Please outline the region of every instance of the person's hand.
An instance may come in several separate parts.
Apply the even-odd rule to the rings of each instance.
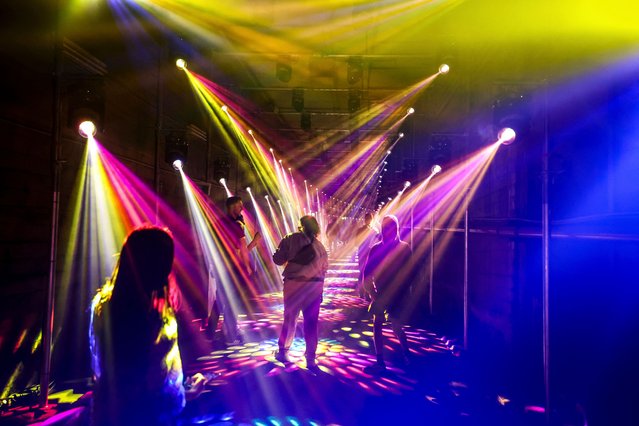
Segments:
[[[197,373],[192,376],[188,377],[185,383],[185,394],[187,401],[192,400],[196,398],[204,391],[207,380],[205,376],[201,373]]]

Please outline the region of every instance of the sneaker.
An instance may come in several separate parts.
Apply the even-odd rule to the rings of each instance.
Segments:
[[[284,364],[290,364],[291,362],[291,360],[289,358],[288,353],[289,352],[280,350],[275,355],[275,359],[280,362]]]
[[[321,372],[321,370],[316,360],[314,359],[308,359],[306,360],[306,364],[307,370],[308,370],[312,373],[317,374]]]

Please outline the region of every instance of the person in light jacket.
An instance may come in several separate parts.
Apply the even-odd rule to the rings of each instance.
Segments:
[[[290,234],[283,238],[273,256],[273,261],[278,265],[286,265],[283,272],[284,283],[283,287],[284,309],[284,318],[278,342],[279,350],[275,358],[284,363],[289,363],[288,353],[295,334],[295,324],[300,311],[302,311],[304,320],[304,334],[306,345],[305,356],[308,370],[317,370],[316,353],[318,342],[318,328],[319,312],[322,299],[324,281],[328,267],[328,255],[325,248],[318,238],[320,227],[315,217],[308,215],[300,218],[300,231]]]

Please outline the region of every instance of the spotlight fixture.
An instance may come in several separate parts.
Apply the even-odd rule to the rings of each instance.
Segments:
[[[410,181],[406,181],[404,184],[404,188],[407,188],[411,186],[411,185]]]
[[[181,58],[180,58],[176,60],[176,65],[178,69],[183,70],[183,71],[187,69],[187,64],[185,60]]]
[[[78,126],[78,131],[81,136],[85,138],[91,138],[95,135],[97,130],[96,126],[93,121],[89,120],[86,120],[81,122]]]
[[[529,131],[532,125],[532,111],[531,98],[527,91],[526,87],[520,84],[504,84],[496,87],[497,97],[492,106],[493,112],[493,125],[495,130],[507,128],[513,129],[520,138],[525,136]]]
[[[230,176],[231,168],[231,161],[229,157],[224,157],[224,156],[215,159],[213,163],[213,177],[219,180],[223,185]],[[221,181],[224,180],[224,182]]]
[[[290,58],[283,58],[277,62],[276,65],[275,71],[277,79],[282,82],[287,83],[291,80],[292,74],[292,68],[288,62]]]
[[[294,110],[298,112],[302,112],[304,108],[304,89],[302,88],[294,88],[292,92],[292,106]]]
[[[268,194],[264,196],[266,200],[267,199],[268,201],[269,197]]]
[[[498,134],[498,141],[502,143],[501,144],[505,145],[509,145],[513,143],[515,141],[516,137],[516,132],[511,128],[507,127],[502,129],[501,129]]]
[[[173,166],[176,170],[182,169],[185,165],[188,154],[188,143],[186,139],[186,131],[172,131],[165,136],[165,161]],[[176,166],[176,162],[179,162],[179,169]]]
[[[251,188],[250,187],[246,187],[246,191],[249,193],[251,193]]]
[[[391,153],[391,152],[389,149],[387,152],[387,155],[390,155]]]
[[[434,175],[441,172],[442,171],[442,167],[440,165],[436,164],[437,165],[432,166],[431,170],[431,174]]]
[[[221,110],[225,112],[226,113],[228,113],[228,107],[225,105],[224,104],[221,108]]]
[[[172,165],[175,170],[178,171],[182,170],[183,166],[183,163],[181,159],[177,159],[173,161]]]
[[[305,111],[301,113],[300,120],[300,125],[302,129],[306,131],[310,131],[311,129],[311,113]]]
[[[105,106],[105,99],[104,80],[97,78],[83,78],[69,86],[67,94],[68,98],[68,124],[70,128],[75,129],[80,132],[81,136],[86,138],[88,133],[80,129],[80,125],[84,122],[89,121],[93,123],[95,130],[92,130],[94,136],[99,129],[102,129]]]
[[[248,132],[248,134],[253,135],[253,133],[252,129],[249,129]]]
[[[414,113],[415,111],[416,110],[412,107],[408,109],[407,112],[409,115]]]
[[[347,76],[348,83],[352,85],[358,83],[362,79],[363,73],[363,65],[361,57],[354,56],[348,59]]]
[[[438,72],[439,70],[439,74],[447,74],[450,70],[450,69],[449,65],[445,64],[441,64],[439,67]]]
[[[399,133],[398,137],[401,138],[403,138],[405,136],[403,132],[401,133]]]
[[[358,111],[360,109],[361,105],[362,94],[360,90],[351,89],[349,91],[348,104],[348,108],[350,113],[354,113]]]

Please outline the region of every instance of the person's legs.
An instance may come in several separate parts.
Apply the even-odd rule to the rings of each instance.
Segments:
[[[407,360],[409,353],[409,346],[406,334],[403,329],[403,325],[402,321],[395,317],[391,317],[391,326],[395,336],[399,339],[402,350],[403,351],[404,359]]]
[[[304,322],[304,334],[306,346],[306,350],[305,354],[307,361],[314,363],[318,342],[318,332],[319,312],[322,299],[321,288],[319,293],[314,289],[310,289],[313,291],[309,295],[309,299],[303,310]]]
[[[293,341],[295,333],[295,328],[297,317],[299,313],[299,286],[292,282],[287,283],[285,282],[283,291],[284,307],[284,316],[281,331],[278,341],[279,353],[278,351],[279,360],[284,360],[288,362],[287,353]]]
[[[217,302],[222,304],[221,310],[223,314],[223,322],[222,327],[225,338],[227,342],[235,342],[238,337],[238,332],[237,317],[235,313],[227,289],[223,289],[222,291],[218,291],[218,298]]]
[[[385,366],[383,355],[383,325],[385,317],[385,313],[376,313],[373,317],[373,321],[374,343],[377,360],[378,365]]]

